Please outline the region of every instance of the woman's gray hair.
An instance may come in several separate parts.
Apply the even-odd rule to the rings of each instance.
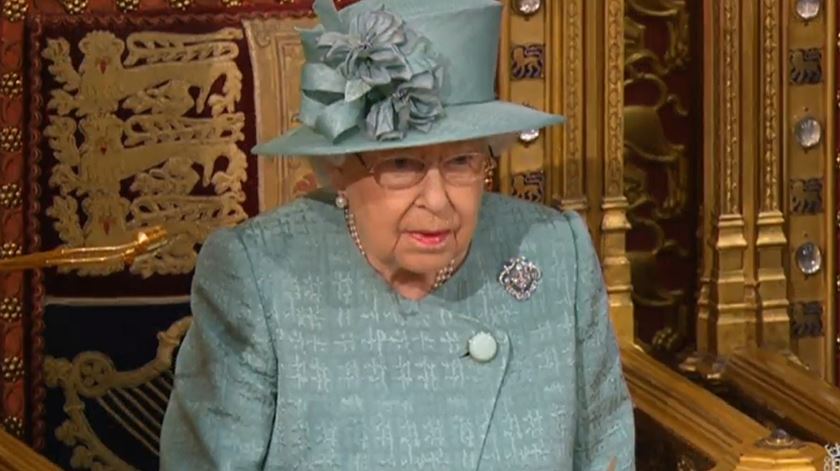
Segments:
[[[517,142],[519,134],[515,133],[511,133],[509,134],[503,134],[492,136],[486,139],[492,153],[495,158],[500,158],[502,154],[506,152],[513,144]]]
[[[334,155],[332,156],[318,156],[308,157],[307,159],[315,174],[317,180],[320,186],[328,188],[332,188],[332,183],[330,175],[330,167],[340,167],[347,160],[347,155]],[[505,152],[517,141],[518,134],[502,134],[485,138],[493,157],[498,159]]]
[[[343,155],[321,156],[316,156],[308,157],[307,160],[314,172],[317,181],[320,186],[326,188],[332,188],[332,179],[330,175],[330,167],[340,167],[346,160],[347,156],[342,154]]]

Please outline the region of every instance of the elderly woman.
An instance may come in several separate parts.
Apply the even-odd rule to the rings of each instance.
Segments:
[[[499,136],[560,123],[562,118],[493,99],[501,5],[495,0],[408,0],[362,1],[337,13],[330,0],[315,1],[322,26],[301,33],[307,62],[303,71],[302,127],[257,148],[259,154],[309,155],[336,192],[314,194],[234,228],[215,232],[204,244],[195,273],[192,300],[194,320],[178,354],[175,386],[163,424],[161,463],[165,470],[598,470],[635,468],[632,408],[623,379],[598,260],[581,217],[483,191],[485,175],[493,167]]]

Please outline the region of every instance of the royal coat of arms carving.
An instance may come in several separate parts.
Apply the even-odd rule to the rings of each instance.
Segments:
[[[63,37],[47,37],[41,53],[48,74],[57,86],[46,94],[46,117],[43,135],[56,162],[47,181],[54,194],[45,211],[63,245],[74,247],[112,245],[126,242],[138,228],[162,224],[172,236],[172,241],[154,256],[138,258],[129,268],[131,273],[147,276],[189,273],[193,269],[198,246],[215,227],[231,225],[247,218],[243,185],[247,179],[247,156],[242,147],[246,117],[237,107],[243,96],[243,74],[236,61],[242,52],[237,42],[244,38],[241,28],[223,28],[200,34],[147,31],[130,33],[123,39],[108,31],[90,31],[75,45]],[[103,276],[124,270],[120,262],[73,269],[78,276]]]

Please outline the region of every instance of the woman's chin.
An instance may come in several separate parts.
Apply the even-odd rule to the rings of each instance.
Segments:
[[[435,275],[441,270],[447,267],[454,257],[454,254],[444,253],[438,254],[430,254],[414,255],[403,257],[399,261],[399,266],[405,271],[417,274],[424,274]]]

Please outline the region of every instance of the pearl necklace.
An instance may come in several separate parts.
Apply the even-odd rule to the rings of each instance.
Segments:
[[[348,230],[353,241],[359,251],[364,258],[367,259],[367,255],[362,246],[355,223],[355,218],[348,208],[344,208],[344,214]],[[436,275],[435,280],[432,286],[432,291],[436,290],[452,277],[455,266],[455,259],[453,259],[443,268],[438,271]]]

